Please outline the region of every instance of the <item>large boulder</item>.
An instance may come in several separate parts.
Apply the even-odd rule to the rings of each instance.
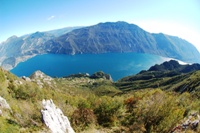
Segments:
[[[43,107],[43,111],[42,109],[41,111],[43,118],[43,120],[46,125],[52,132],[53,133],[74,133],[74,131],[70,124],[69,120],[68,119],[58,107],[56,107],[52,100],[43,100],[42,103]]]
[[[5,109],[9,109],[10,110],[11,109],[9,105],[5,99],[4,98],[0,96],[0,107]]]
[[[9,105],[6,100],[2,97],[0,95],[0,116],[4,115],[3,114],[3,111],[1,110],[7,109],[11,111],[12,113],[12,111]]]

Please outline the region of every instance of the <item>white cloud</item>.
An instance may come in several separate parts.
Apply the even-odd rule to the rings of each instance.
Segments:
[[[48,17],[47,20],[49,21],[55,18],[55,16],[51,15],[53,16]]]

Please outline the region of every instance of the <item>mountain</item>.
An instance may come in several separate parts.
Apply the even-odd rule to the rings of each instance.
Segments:
[[[199,87],[200,85],[200,64],[196,64],[188,65],[189,64],[183,65],[180,64],[176,61],[172,60],[168,62],[165,62],[159,65],[157,64],[151,67],[150,68],[149,70],[145,71],[145,70],[135,75],[130,76],[126,77],[123,78],[116,83],[116,85],[119,89],[128,91],[129,90],[141,89],[148,88],[160,88],[164,90],[172,90],[183,93],[187,91],[190,92],[200,91]]]
[[[54,38],[55,36],[51,34],[47,33],[39,32],[37,32],[35,33],[21,37],[13,36],[7,39],[5,42],[1,43],[0,48],[0,58],[1,66],[4,68],[10,69],[10,68],[14,67],[17,63],[22,61],[33,56],[42,53],[38,50],[37,46],[38,47],[48,40]]]
[[[196,48],[190,43],[184,40],[177,37],[166,35],[161,33],[159,34],[152,34],[145,31],[136,25],[132,24],[129,24],[125,22],[108,22],[104,23],[100,23],[96,25],[82,28],[74,30],[73,31],[48,41],[41,47],[49,53],[64,54],[72,54],[93,53],[97,54],[100,53],[115,52],[119,53],[126,52],[131,52],[146,53],[155,54],[163,56],[178,59],[187,62],[200,62],[200,55]]]
[[[38,32],[20,37],[12,36],[6,41],[0,44],[0,63],[3,68],[10,69],[16,66],[20,62],[25,60],[38,54],[50,53],[57,54],[79,54],[90,53],[94,54],[103,53],[117,53],[130,52],[145,53],[154,54],[166,57],[168,57],[191,63],[200,62],[200,54],[194,46],[190,43],[180,38],[160,33],[161,34],[152,34],[145,31],[136,25],[120,21],[118,22],[112,22],[100,23],[96,25],[92,26],[84,27],[74,27],[55,30],[44,32]]]
[[[47,33],[52,34],[57,37],[58,37],[62,35],[72,31],[72,30],[81,28],[84,26],[77,26],[73,27],[69,27],[58,29],[48,31],[44,31]]]
[[[165,62],[159,65],[157,64],[151,67],[150,67],[148,71],[175,71],[181,73],[186,73],[198,70],[200,70],[200,64],[195,63],[193,64],[188,64],[182,65],[178,63],[180,62],[173,60],[169,60],[171,61]]]
[[[44,50],[40,49],[41,46],[47,41],[54,38],[71,31],[80,27],[66,27],[66,28],[48,31],[46,32],[37,32],[30,34],[25,35],[20,37],[14,36],[13,36],[9,38],[5,41],[1,43],[0,44],[0,65],[4,68],[8,70],[14,67],[20,62],[39,54],[44,54]]]

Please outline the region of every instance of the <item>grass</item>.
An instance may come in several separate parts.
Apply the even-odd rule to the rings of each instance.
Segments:
[[[56,78],[52,80],[50,85],[43,80],[44,86],[41,88],[34,82],[30,82],[20,79],[8,72],[1,70],[0,73],[2,81],[0,83],[0,93],[3,98],[5,98],[10,105],[12,112],[6,111],[5,115],[0,118],[0,132],[36,132],[49,130],[43,123],[40,111],[42,108],[42,99],[53,99],[54,103],[58,106],[71,121],[74,129],[77,132],[90,132],[94,131],[117,132],[168,132],[185,117],[187,117],[189,112],[194,110],[200,112],[200,103],[199,101],[200,95],[199,91],[190,93],[185,93],[181,94],[173,91],[163,91],[164,89],[173,90],[185,84],[189,86],[189,88],[194,88],[194,90],[198,90],[199,86],[199,82],[200,72],[196,72],[180,77],[176,76],[159,79],[160,78],[149,79],[148,81],[140,80],[129,82],[122,81],[117,83],[112,83],[111,81],[103,79],[77,78]],[[151,89],[155,87],[156,89]]]

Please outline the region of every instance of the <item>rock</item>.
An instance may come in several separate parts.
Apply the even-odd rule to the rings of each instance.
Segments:
[[[31,79],[29,77],[23,76],[22,77],[23,80],[31,82]]]
[[[0,116],[2,116],[2,111],[0,109]]]
[[[78,78],[87,77],[91,76],[87,73],[79,73],[77,74],[72,74],[68,76],[64,76],[64,78]]]
[[[108,80],[113,81],[111,75],[107,74],[103,73],[105,72],[99,71],[101,72],[97,72],[91,75],[90,77],[91,79],[95,79],[102,78]]]
[[[42,109],[41,111],[43,118],[43,120],[47,127],[49,127],[52,132],[53,133],[74,133],[74,131],[72,127],[71,128],[70,123],[68,119],[59,108],[56,107],[52,100],[43,100],[42,103],[43,107],[43,111]]]
[[[9,105],[5,99],[0,96],[0,116],[3,116],[3,113],[4,109],[8,109],[11,113],[12,111]],[[2,109],[3,109],[3,110],[2,111]]]
[[[50,78],[47,76],[42,72],[38,70],[34,72],[30,77],[30,79],[42,79],[46,77]]]
[[[173,129],[172,129],[170,133],[178,133],[182,131],[184,131],[188,129],[195,131],[198,127],[200,121],[200,117],[198,113],[196,111],[195,113],[191,113],[185,121],[184,121]]]
[[[11,110],[9,109],[11,109],[9,105],[5,99],[0,96],[0,107],[3,108]]]
[[[44,84],[45,83],[49,85],[53,84],[50,82],[53,81],[53,78],[49,77],[51,76],[48,76],[42,72],[38,70],[39,71],[34,72],[29,78],[31,79],[31,81],[35,82],[40,86],[38,87],[42,88]]]

